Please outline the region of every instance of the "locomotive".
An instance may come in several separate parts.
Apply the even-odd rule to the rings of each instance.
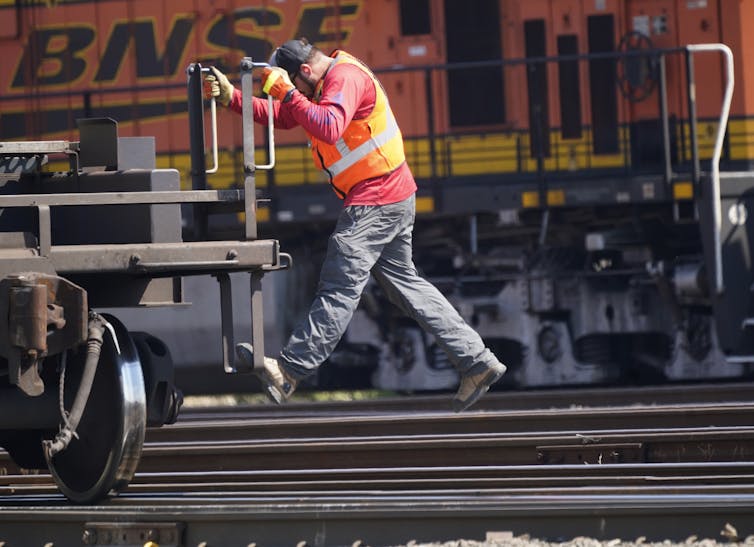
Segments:
[[[754,360],[749,200],[754,156],[754,67],[751,38],[744,23],[754,16],[752,4],[730,0],[395,0],[262,1],[253,5],[231,0],[150,3],[142,0],[97,2],[59,0],[55,2],[0,2],[6,25],[0,43],[0,141],[73,137],[76,118],[112,117],[125,137],[155,136],[156,167],[177,169],[185,186],[192,179],[183,68],[188,60],[217,65],[237,82],[242,58],[266,59],[276,45],[303,35],[324,51],[342,48],[367,62],[385,88],[405,139],[407,160],[419,184],[413,254],[419,270],[445,293],[509,368],[502,384],[527,387],[750,377]],[[267,334],[287,333],[308,307],[328,235],[341,206],[322,174],[313,169],[304,132],[293,130],[275,134],[277,168],[257,174],[257,220],[260,237],[276,239],[296,260],[297,268],[264,280],[273,284],[275,319]],[[323,387],[347,379],[389,390],[452,390],[458,379],[442,352],[412,321],[394,312],[375,285],[369,285],[349,330],[316,381]],[[178,384],[196,393],[217,379],[221,389],[238,390],[243,383],[223,378],[215,344],[197,343],[197,333],[211,330],[212,313],[181,323],[142,310],[130,318],[127,310],[118,316],[158,335],[172,350]],[[218,115],[219,170],[207,180],[216,191],[235,190],[244,178],[242,119],[222,110]],[[212,218],[211,229],[232,233],[242,220],[231,213]],[[195,278],[198,301],[213,293]],[[254,129],[256,142],[269,140],[262,128]],[[269,160],[260,146],[256,163]]]

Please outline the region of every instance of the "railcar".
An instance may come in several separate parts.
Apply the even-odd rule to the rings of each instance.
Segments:
[[[214,318],[223,343],[215,348],[228,374],[260,367],[264,349],[261,278],[265,272],[287,267],[289,263],[277,240],[257,237],[255,171],[272,165],[255,165],[252,138],[246,134],[245,176],[240,190],[217,191],[206,188],[207,165],[205,159],[202,65],[193,62],[188,68],[188,131],[192,142],[191,189],[181,190],[178,170],[156,168],[154,138],[119,136],[117,123],[111,118],[80,118],[78,140],[0,141],[0,444],[21,469],[48,468],[63,494],[74,502],[89,503],[126,488],[137,467],[147,426],[155,427],[176,421],[183,395],[175,382],[170,347],[147,330],[130,331],[109,309],[187,305],[183,292],[183,279],[192,276],[216,277],[221,305]],[[244,272],[249,278],[251,342],[257,349],[252,366],[233,359],[234,337],[230,273]],[[214,232],[208,220],[219,211],[234,211],[245,216],[245,224],[235,234]],[[250,101],[253,60],[245,58],[241,70],[247,74],[244,92]],[[62,161],[65,169],[52,169]]]
[[[521,387],[749,377],[753,363],[749,200],[754,154],[754,38],[745,25],[754,15],[754,5],[744,0],[400,0],[261,1],[253,5],[231,0],[151,3],[143,0],[98,2],[60,0],[56,2],[0,2],[6,21],[0,44],[0,140],[63,138],[75,131],[74,119],[102,116],[118,119],[123,136],[155,135],[157,166],[178,169],[187,185],[190,161],[182,67],[191,59],[221,67],[238,83],[241,58],[265,59],[278,43],[303,35],[325,51],[341,47],[363,59],[377,72],[404,134],[408,161],[419,183],[414,241],[416,266],[439,286],[511,369],[502,382]],[[312,165],[304,133],[296,130],[275,134],[277,167],[258,176],[260,234],[278,239],[300,261],[276,286],[277,332],[288,332],[309,306],[326,238],[342,205]],[[350,329],[317,380],[323,386],[346,377],[387,389],[452,389],[458,379],[438,347],[411,321],[391,311],[377,286],[369,286]],[[220,169],[208,181],[214,189],[234,189],[243,178],[242,119],[229,112],[218,113]],[[217,357],[193,350],[197,330],[162,320],[154,327],[175,342],[177,363],[200,370],[194,391],[207,387]],[[232,214],[215,218],[213,228],[230,231],[241,221]],[[267,138],[256,128],[257,143]],[[256,162],[268,161],[260,149]]]

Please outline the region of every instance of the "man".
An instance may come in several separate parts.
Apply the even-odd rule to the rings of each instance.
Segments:
[[[274,98],[274,121],[277,128],[302,127],[309,136],[314,164],[326,173],[335,192],[344,202],[344,208],[330,238],[317,292],[307,317],[293,332],[278,359],[266,357],[260,376],[269,398],[278,404],[287,400],[301,380],[314,372],[330,355],[346,330],[371,273],[392,302],[435,338],[461,375],[460,385],[452,405],[456,412],[466,409],[479,399],[507,370],[437,289],[418,275],[412,259],[412,235],[415,213],[416,182],[405,160],[402,136],[389,105],[385,91],[367,66],[346,52],[337,50],[329,57],[303,39],[287,41],[272,54],[270,66],[262,71],[262,90]],[[241,112],[241,94],[222,73],[213,67],[211,75],[207,76],[208,92],[236,112]],[[253,102],[254,121],[265,124],[267,119],[267,101],[254,97]],[[236,346],[238,358],[252,363],[253,347],[244,343]]]

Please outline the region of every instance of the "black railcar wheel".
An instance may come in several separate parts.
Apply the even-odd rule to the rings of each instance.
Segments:
[[[105,332],[100,356],[90,396],[77,430],[77,435],[65,449],[48,459],[48,467],[62,493],[76,503],[91,503],[99,501],[111,492],[123,490],[133,477],[141,455],[146,425],[146,397],[141,365],[133,340],[124,326],[114,317],[105,315],[115,332],[115,339],[109,329]],[[83,370],[87,352],[84,348],[80,353],[68,352],[65,377],[65,408],[70,409],[76,394]]]

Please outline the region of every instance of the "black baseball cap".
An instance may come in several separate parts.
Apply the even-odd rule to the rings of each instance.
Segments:
[[[280,67],[287,71],[292,79],[298,72],[301,65],[307,61],[311,52],[313,46],[305,39],[295,39],[287,41],[282,45],[273,51],[269,61],[269,65]]]

